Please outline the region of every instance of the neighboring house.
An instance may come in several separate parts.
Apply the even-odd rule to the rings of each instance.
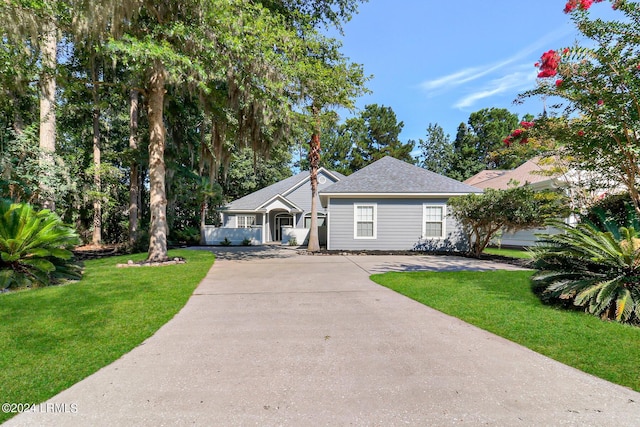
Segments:
[[[534,158],[524,163],[516,169],[510,170],[484,170],[464,181],[465,183],[484,190],[488,188],[497,189],[506,189],[513,185],[530,185],[535,191],[562,189],[569,190],[579,177],[576,173],[563,174],[559,173],[554,174],[550,172],[550,167],[541,162],[539,158]],[[554,233],[555,229],[547,227],[502,234],[495,243],[507,247],[526,247],[535,245],[537,241],[536,233]],[[573,215],[566,219],[566,223],[576,223]]]
[[[489,188],[496,189],[507,189],[510,185],[517,184],[518,186],[528,184],[537,190],[550,189],[554,189],[567,186],[566,177],[560,174],[551,174],[548,167],[540,163],[540,158],[535,158],[527,161],[517,168],[512,170],[484,170],[464,181],[465,183],[481,189]]]
[[[274,242],[287,242],[294,237],[298,244],[302,244],[307,240],[309,229],[311,205],[311,193],[309,172],[305,171],[259,190],[226,205],[221,211],[222,227],[205,226],[205,244],[216,245],[226,238],[234,244],[241,244],[245,238],[250,240],[252,245]],[[318,174],[318,190],[321,190],[344,178],[342,174],[320,168]],[[326,236],[324,220],[327,212],[322,208],[318,197],[317,201],[318,211],[318,223],[321,240]]]
[[[482,193],[479,189],[390,157],[385,157],[347,177],[324,169],[319,170],[319,186],[318,221],[321,244],[329,250],[462,250],[467,246],[459,225],[448,214],[447,202],[449,198],[471,193]],[[279,241],[285,243],[294,236],[299,244],[304,244],[308,237],[310,217],[311,193],[308,172],[304,172],[229,203],[222,212],[223,226],[218,228],[206,226],[205,232],[207,244],[218,244],[226,236],[236,245],[246,238],[257,244]]]

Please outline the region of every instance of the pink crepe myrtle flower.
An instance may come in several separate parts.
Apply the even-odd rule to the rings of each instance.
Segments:
[[[506,137],[503,141],[508,148],[514,141],[518,141],[521,145],[527,144],[529,141],[528,137],[527,130],[535,126],[533,121],[530,122],[524,121],[520,123],[522,127],[516,129],[512,131],[510,135]]]
[[[562,85],[563,81],[562,79],[558,79],[557,81],[556,79],[555,85],[556,87],[560,87]]]
[[[540,78],[555,77],[553,76],[557,75],[557,71],[555,70],[543,70],[539,73],[538,73],[537,77]]]
[[[554,77],[557,73],[557,69],[560,61],[560,57],[558,53],[554,50],[550,50],[542,54],[540,65],[540,71],[537,78]]]
[[[557,68],[557,67],[559,63],[559,56],[555,50],[551,49],[543,54],[541,58],[541,65],[542,67]]]
[[[568,0],[566,4],[564,9],[564,13],[570,13],[574,11],[577,7],[578,3],[577,0]]]
[[[564,13],[571,13],[577,9],[582,10],[587,10],[595,3],[599,3],[604,0],[568,0],[566,4],[564,9]]]

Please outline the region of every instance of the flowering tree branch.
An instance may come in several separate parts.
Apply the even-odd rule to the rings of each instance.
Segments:
[[[640,175],[640,101],[637,96],[640,91],[640,9],[638,3],[625,0],[611,0],[612,7],[623,15],[623,19],[608,21],[590,18],[590,7],[605,0],[568,0],[563,11],[570,15],[578,31],[595,43],[593,47],[575,46],[544,52],[537,63],[539,84],[537,88],[520,95],[519,100],[533,96],[552,97],[563,101],[560,114],[544,115],[532,124],[528,123],[513,131],[503,142],[509,146],[516,142],[526,144],[533,138],[551,140],[558,151],[574,159],[573,164],[576,168],[594,171],[598,176],[607,177],[625,186],[628,190],[636,210],[640,213],[640,194],[638,190],[638,179]]]

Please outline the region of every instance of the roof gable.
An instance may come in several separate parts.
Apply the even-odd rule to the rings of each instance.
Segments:
[[[318,169],[318,173],[317,173],[319,180],[321,175],[325,176],[335,183],[340,180],[345,178],[345,176],[337,172],[333,171],[329,171],[322,167]],[[281,193],[285,196],[287,196],[296,190],[303,185],[305,185],[310,179],[310,175],[308,171],[302,173],[306,173],[305,179],[302,180],[283,193]]]
[[[552,176],[548,174],[543,173],[546,169],[548,173],[548,168],[540,164],[540,158],[535,158],[527,161],[518,167],[512,170],[484,170],[464,181],[466,183],[482,189],[488,188],[497,189],[507,189],[512,181],[518,182],[518,185],[533,184],[551,180],[557,177],[557,174]]]
[[[479,172],[475,175],[462,182],[474,186],[478,186],[477,184],[500,177],[510,172],[512,172],[508,170],[484,170]]]
[[[225,210],[232,211],[245,211],[258,210],[272,200],[279,197],[286,200],[286,196],[294,191],[309,180],[309,171],[302,171],[302,172],[266,187],[258,190],[243,197],[235,200],[229,203],[225,206]],[[333,181],[337,181],[345,177],[339,173],[320,168],[318,172],[325,175]],[[293,207],[297,208],[296,204],[288,201]]]
[[[366,194],[456,194],[478,193],[483,192],[477,188],[444,176],[391,157],[386,156],[332,185],[319,193],[324,194],[353,194],[357,193]]]
[[[280,209],[286,210],[290,212],[303,212],[303,210],[294,203],[282,195],[278,194],[273,197],[258,207],[257,209],[263,209],[270,210],[275,208]]]

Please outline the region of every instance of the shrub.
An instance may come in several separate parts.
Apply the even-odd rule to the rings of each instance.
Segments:
[[[612,221],[605,221],[602,229],[586,222],[573,227],[558,221],[550,222],[552,226],[560,230],[559,234],[543,236],[541,243],[533,249],[536,268],[540,270],[532,276],[532,288],[546,302],[569,304],[606,319],[635,324],[640,324],[640,222],[635,218],[621,227]]]
[[[224,240],[220,242],[220,245],[225,246],[230,246],[232,244],[231,240],[227,239],[229,238],[227,237],[226,236]]]
[[[605,218],[613,221],[619,224],[624,224],[628,221],[630,209],[633,209],[631,198],[628,192],[627,193],[607,195],[593,204],[583,219],[583,221],[588,221],[601,227]]]
[[[245,246],[251,246],[252,241],[251,240],[251,239],[245,237],[242,242],[242,245]]]
[[[517,187],[511,187],[505,190],[486,189],[482,194],[468,194],[463,196],[451,198],[449,202],[451,216],[461,223],[470,246],[469,253],[475,257],[479,257],[495,235],[501,230],[505,232],[512,232],[539,227],[544,224],[545,219],[564,216],[566,203],[562,195],[552,191],[534,191],[529,185]]]
[[[291,246],[298,246],[298,244],[296,236],[291,236],[289,240],[288,241],[288,245]]]
[[[32,205],[13,203],[9,200],[0,199],[0,289],[33,286],[46,286],[59,283],[62,279],[76,279],[81,277],[80,265],[73,261],[73,255],[70,249],[81,242],[74,229],[64,225],[59,217],[54,213],[48,210],[35,211]]]
[[[197,245],[200,243],[201,233],[199,229],[194,227],[185,227],[184,229],[172,230],[170,234],[170,240],[175,244]]]

